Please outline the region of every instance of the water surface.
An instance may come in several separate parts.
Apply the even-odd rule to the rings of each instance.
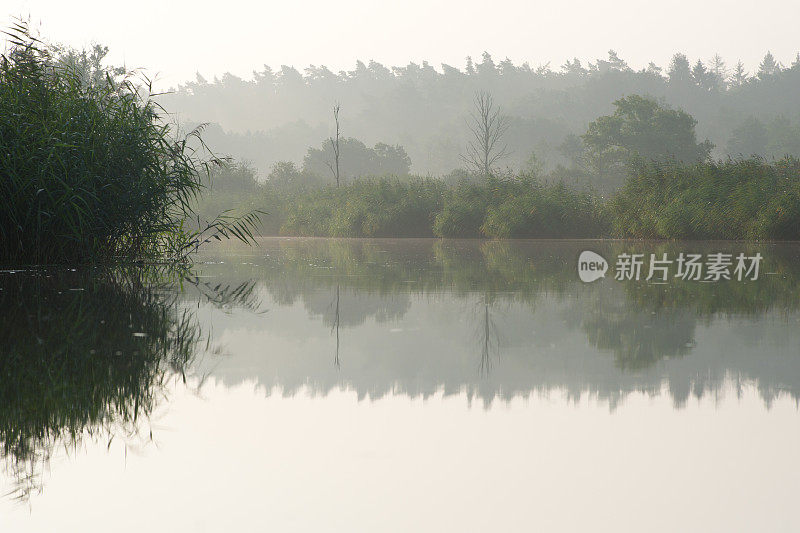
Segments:
[[[1,345],[0,431],[4,457],[0,526],[3,531],[81,530],[262,531],[266,530],[445,531],[529,530],[794,531],[800,526],[792,501],[800,488],[800,327],[800,246],[717,243],[484,242],[480,241],[267,239],[256,250],[229,245],[204,252],[189,275],[128,271],[8,270],[0,273]],[[586,285],[577,278],[577,257],[588,248],[610,259],[621,253],[760,252],[764,258],[760,279],[711,283],[671,280],[664,284],[606,278]]]

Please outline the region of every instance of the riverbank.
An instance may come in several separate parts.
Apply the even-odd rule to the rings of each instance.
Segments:
[[[202,212],[230,208],[243,212],[259,208],[267,213],[259,229],[262,235],[345,237],[547,238],[621,238],[671,240],[800,240],[800,160],[789,158],[770,162],[757,158],[690,164],[654,163],[639,164],[619,190],[607,195],[527,175],[498,177],[453,183],[434,178],[361,178],[338,187],[260,184],[250,191],[227,190],[211,194],[198,209]]]

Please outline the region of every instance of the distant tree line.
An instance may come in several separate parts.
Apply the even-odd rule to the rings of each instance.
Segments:
[[[748,72],[740,61],[730,65],[718,55],[702,62],[678,52],[664,69],[653,63],[636,71],[612,50],[606,58],[585,64],[576,58],[557,68],[498,61],[486,52],[478,62],[468,58],[463,68],[443,64],[438,69],[426,62],[389,68],[376,62],[357,62],[354,70],[335,73],[323,66],[310,66],[302,71],[286,65],[274,70],[266,65],[248,81],[229,74],[208,81],[199,75],[165,98],[165,105],[190,120],[215,122],[207,132],[208,141],[223,152],[253,161],[263,178],[277,161],[292,161],[301,166],[310,146],[319,146],[332,135],[331,104],[341,102],[343,129],[348,137],[372,146],[379,142],[402,147],[413,163],[411,173],[442,175],[464,166],[463,156],[471,134],[465,123],[473,110],[475,93],[488,92],[507,117],[507,166],[521,170],[532,158],[546,170],[586,166],[587,139],[582,137],[594,119],[613,112],[612,102],[631,95],[640,95],[656,101],[664,107],[681,110],[695,118],[698,139],[708,139],[711,157],[759,155],[768,158],[797,153],[800,100],[800,56],[785,65],[768,52],[754,73]]]

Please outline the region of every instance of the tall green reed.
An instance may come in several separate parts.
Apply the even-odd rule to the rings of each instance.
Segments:
[[[152,97],[152,84],[144,75],[140,84],[133,75],[118,76],[112,71],[87,76],[74,62],[60,60],[58,52],[31,35],[25,23],[16,23],[7,32],[9,48],[0,58],[0,261],[20,263],[42,263],[116,261],[182,261],[203,242],[230,237],[250,241],[260,213],[251,212],[237,218],[225,213],[209,221],[200,221],[191,208],[204,187],[202,177],[218,160],[202,142],[202,126],[182,136],[168,120],[168,114]]]

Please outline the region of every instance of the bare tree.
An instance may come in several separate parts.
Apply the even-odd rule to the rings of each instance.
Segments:
[[[340,168],[339,164],[340,160],[340,127],[339,118],[340,104],[336,103],[333,108],[333,111],[335,123],[335,137],[328,138],[333,150],[334,157],[334,161],[326,163],[335,177],[337,189],[339,187],[340,181]]]
[[[462,158],[470,169],[484,176],[489,176],[497,163],[509,155],[508,147],[502,144],[502,139],[509,126],[508,117],[502,114],[500,107],[496,105],[490,93],[483,91],[475,93],[474,104],[468,124],[472,137]]]

